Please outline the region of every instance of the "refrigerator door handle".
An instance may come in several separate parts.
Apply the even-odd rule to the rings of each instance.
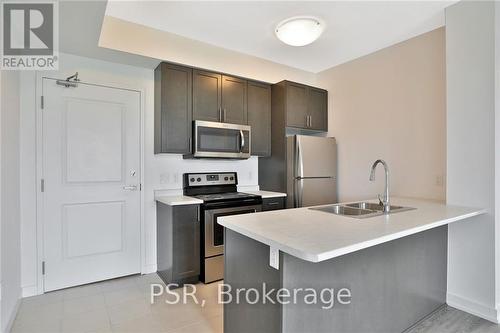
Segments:
[[[297,203],[296,208],[301,208],[303,205],[303,180],[302,178],[298,178],[296,179],[297,187],[297,192],[296,199]]]
[[[295,164],[295,182],[294,186],[295,190],[294,203],[295,208],[302,207],[303,181],[302,179],[303,175],[303,167],[302,152],[300,139],[297,135],[295,138],[296,157]]]
[[[295,173],[295,177],[298,178],[302,178],[303,176],[303,165],[302,152],[300,138],[296,137],[296,163],[295,167],[296,167]]]

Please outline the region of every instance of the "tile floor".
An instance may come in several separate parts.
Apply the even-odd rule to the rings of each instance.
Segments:
[[[173,300],[173,295],[165,295],[156,298],[154,305],[150,301],[150,284],[155,283],[163,284],[156,274],[127,277],[48,293],[43,295],[23,299],[11,332],[40,333],[89,333],[122,332],[146,333],[151,332],[178,333],[223,333],[222,314],[222,305],[217,303],[217,282],[208,285],[197,284],[196,299],[206,301],[205,305],[197,304],[188,296],[186,304],[167,304],[164,300]],[[448,306],[444,306],[410,329],[405,333],[456,333],[500,333],[500,326]],[[177,289],[176,294],[182,297],[182,289]]]
[[[16,333],[20,332],[53,333],[61,332],[68,333],[135,332],[202,333],[222,333],[222,305],[217,304],[217,283],[206,285],[198,284],[196,296],[199,300],[206,299],[206,305],[196,304],[192,298],[188,296],[186,304],[167,304],[164,300],[174,300],[174,295],[166,295],[157,297],[154,304],[150,304],[150,283],[162,283],[156,274],[140,276],[133,276],[47,293],[43,295],[23,299],[11,332]],[[180,295],[180,289],[175,292]]]
[[[500,333],[500,326],[488,321],[473,315],[448,306],[443,306],[413,327],[404,332],[407,333]]]

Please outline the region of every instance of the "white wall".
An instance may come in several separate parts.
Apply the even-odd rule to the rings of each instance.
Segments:
[[[45,72],[41,73],[45,76],[64,78],[78,71],[80,79],[84,81],[138,90],[142,90],[144,94],[144,172],[144,238],[146,248],[143,254],[143,272],[156,272],[156,214],[154,197],[155,193],[181,193],[182,185],[182,174],[186,172],[209,171],[237,171],[240,185],[249,189],[256,189],[258,185],[258,160],[254,157],[243,161],[220,160],[183,160],[181,155],[161,154],[163,155],[153,155],[154,130],[153,69],[140,68],[66,54],[61,54],[60,73]],[[36,179],[36,115],[35,74],[30,72],[21,73],[22,98],[21,113],[21,126],[22,210],[22,278],[23,296],[30,296],[42,291],[37,288],[40,265],[37,266],[36,201],[37,184]],[[282,69],[280,79],[285,79],[294,70],[290,68]],[[253,78],[264,80],[261,76],[254,74]],[[228,58],[228,67],[231,62]]]
[[[495,196],[495,174],[500,165],[495,163],[495,125],[495,2],[473,2],[465,1],[449,7],[446,11],[447,108],[447,204],[481,207],[489,209],[487,214],[449,226],[448,243],[448,304],[494,321],[497,320],[495,293]]]
[[[440,28],[379,51],[319,73],[317,83],[329,91],[329,135],[336,137],[338,146],[338,189],[340,202],[374,197],[384,189],[384,179],[382,167],[377,172],[377,179],[375,183],[369,182],[369,174],[372,163],[379,158],[386,160],[389,166],[391,183],[390,193],[394,195],[444,200],[445,194],[446,142],[445,123],[445,52],[444,29]]]
[[[21,295],[20,280],[21,271],[20,266],[20,181],[19,139],[20,121],[19,115],[20,89],[19,73],[15,71],[3,71],[1,75],[1,110],[0,114],[1,120],[1,195],[1,268],[1,277],[0,281],[1,289],[0,317],[1,331],[6,332],[14,319]]]

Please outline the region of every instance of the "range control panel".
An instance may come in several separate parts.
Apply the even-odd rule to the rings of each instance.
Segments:
[[[228,172],[226,173],[194,173],[185,175],[185,181],[187,181],[188,186],[202,186],[225,185],[237,185],[237,177],[235,172]]]

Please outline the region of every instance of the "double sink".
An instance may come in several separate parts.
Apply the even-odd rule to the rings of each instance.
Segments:
[[[356,203],[342,204],[338,204],[326,206],[317,207],[309,208],[312,210],[316,210],[334,214],[339,215],[356,218],[365,218],[378,216],[386,214],[391,214],[415,209],[415,208],[399,206],[391,205],[388,213],[383,213],[383,205],[377,203],[365,202],[354,202]]]

